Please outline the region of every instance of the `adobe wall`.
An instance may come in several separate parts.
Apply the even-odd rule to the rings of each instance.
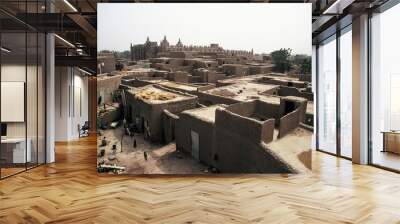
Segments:
[[[227,74],[229,76],[244,76],[249,74],[249,70],[248,66],[233,64],[223,64],[222,67],[223,73]]]
[[[217,109],[216,112],[216,127],[222,126],[225,129],[231,130],[239,135],[243,138],[248,139],[253,142],[260,142],[264,139],[262,139],[263,126],[264,122],[269,122],[264,120],[263,122],[259,121],[230,112],[229,107],[225,110]],[[271,131],[273,132],[273,128]],[[218,118],[218,123],[217,121]]]
[[[190,82],[189,81],[189,76],[188,78],[189,74],[187,72],[177,71],[176,72],[172,72],[167,74],[166,79],[172,81],[186,83]]]
[[[296,87],[280,86],[278,91],[278,95],[283,96],[296,96],[306,98],[308,100],[313,101],[313,95],[312,93],[302,92],[298,89]]]
[[[273,141],[275,125],[275,119],[269,119],[263,122],[262,121],[261,137],[261,141],[265,143],[268,143]]]
[[[167,62],[165,62],[171,66],[175,66],[175,67],[179,66],[183,66],[184,65],[184,61],[186,61],[182,58],[172,58],[171,59],[170,58]]]
[[[206,85],[202,85],[198,87],[198,91],[204,91],[209,90],[215,88],[215,84],[204,84]]]
[[[262,101],[259,101],[256,105],[255,112],[258,116],[263,118],[266,119],[273,118],[277,121],[279,120],[280,116],[280,104],[276,104]]]
[[[213,166],[213,151],[214,143],[213,139],[214,133],[214,123],[201,120],[197,118],[185,113],[181,113],[178,120],[176,124],[175,134],[176,138],[176,145],[177,149],[183,152],[187,153],[191,155],[192,151],[191,146],[191,130],[199,134],[199,160],[205,164]]]
[[[278,138],[281,138],[295,129],[299,126],[301,120],[300,119],[300,110],[299,108],[294,111],[290,112],[292,113],[287,114],[280,119],[279,130]]]
[[[198,92],[197,94],[199,98],[199,103],[208,106],[208,105],[221,104],[226,104],[228,105],[240,102],[240,101],[230,98],[211,94],[203,92]]]
[[[176,114],[171,113],[167,110],[163,110],[162,117],[163,136],[163,138],[165,143],[169,143],[175,140],[175,132],[176,124],[179,119],[179,116],[175,115]]]
[[[199,76],[196,76],[188,75],[188,79],[187,83],[199,83],[203,82],[203,78]]]
[[[230,105],[227,109],[232,112],[245,117],[250,117],[255,116],[264,120],[267,120],[272,118],[276,120],[279,120],[281,116],[280,112],[281,106],[280,104],[276,104],[258,100],[253,100],[255,101],[237,103]]]
[[[242,102],[231,105],[227,108],[230,112],[246,117],[252,117],[256,110],[256,105],[257,101],[252,101],[250,102]]]
[[[272,65],[270,66],[249,66],[249,74],[251,75],[260,74],[264,74],[272,72],[273,67]]]
[[[307,102],[307,100],[303,98],[292,96],[288,96],[284,97],[281,97],[280,102],[280,117],[282,117],[288,113],[285,113],[285,106],[286,102],[292,102],[295,104],[295,108],[299,110],[299,114],[298,114],[300,123],[301,122],[304,122],[306,118]]]
[[[163,104],[157,105],[153,105],[153,110],[151,116],[151,129],[153,129],[152,137],[151,140],[157,142],[163,142],[163,124],[161,119],[161,115],[163,111],[163,110],[167,110],[170,112],[179,116],[182,111],[195,108],[198,102],[197,98],[192,98],[194,99],[189,99],[181,101]]]
[[[98,98],[101,94],[103,98],[104,99],[102,99],[104,103],[111,103],[112,101],[112,93],[119,88],[120,83],[121,85],[121,80],[122,76],[120,75],[117,75],[113,76],[108,76],[103,79],[102,78],[98,78],[97,81],[97,96]]]
[[[226,110],[243,119],[238,121],[247,122],[251,122],[255,121],[261,125],[260,133],[261,135],[261,141],[267,143],[273,140],[273,136],[275,125],[275,120],[279,110],[279,105],[276,105],[257,100],[253,100],[255,101],[237,103],[227,107]],[[263,121],[257,120],[259,119],[263,119]]]
[[[242,64],[247,62],[247,60],[243,58],[239,57],[222,57],[220,58],[216,58],[218,65],[231,64]]]
[[[150,67],[153,68],[158,69],[156,70],[161,70],[168,71],[172,68],[171,67],[169,64],[159,63],[152,63]]]
[[[164,142],[164,135],[162,115],[164,110],[167,110],[171,113],[175,114],[179,116],[179,113],[185,110],[191,109],[195,108],[198,102],[198,97],[192,96],[191,98],[175,102],[169,102],[158,104],[151,104],[144,101],[140,99],[135,98],[133,94],[129,93],[128,99],[128,104],[131,108],[132,119],[136,124],[141,132],[145,131],[140,127],[143,127],[142,118],[147,121],[150,129],[150,140],[154,142]],[[136,118],[139,118],[137,122]]]
[[[112,122],[116,121],[120,119],[122,114],[120,113],[122,112],[120,108],[116,108],[112,110],[108,110],[107,112],[103,113],[99,116],[98,117],[100,123],[102,124],[106,124],[107,126]]]
[[[213,158],[215,166],[222,172],[227,173],[290,173],[295,171],[267,149],[262,141],[261,129],[273,126],[271,123],[266,124],[267,127],[262,127],[263,125],[259,122],[241,117],[224,110],[216,110],[215,131],[215,150]]]
[[[107,54],[109,55],[101,55],[97,57],[97,64],[101,64],[104,63],[104,66],[101,67],[101,70],[98,67],[98,73],[102,72],[100,73],[109,73],[116,70],[115,64],[116,66],[116,61],[113,55],[111,54]]]
[[[139,79],[130,79],[128,80],[122,80],[121,84],[127,85],[129,86],[138,88],[139,87],[143,87],[148,85],[153,84],[153,83],[147,80]]]

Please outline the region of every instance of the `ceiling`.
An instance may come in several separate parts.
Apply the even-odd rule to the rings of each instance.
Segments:
[[[28,31],[51,32],[55,33],[61,38],[56,38],[56,64],[63,65],[73,65],[80,66],[80,61],[86,68],[94,73],[96,70],[96,57],[97,3],[145,2],[194,2],[193,0],[83,0],[47,0],[47,5],[45,0],[1,0],[0,5],[0,23],[3,32],[10,32],[15,33]],[[351,23],[351,16],[356,16],[358,13],[375,8],[389,0],[252,0],[248,1],[244,0],[233,0],[230,2],[258,2],[281,3],[311,3],[313,12],[312,20],[313,26],[312,30],[314,42],[325,35],[329,35],[329,32],[335,32],[334,26],[338,24],[337,21],[344,21],[345,16]],[[199,0],[195,2],[224,2],[223,0]],[[19,45],[20,38],[17,37],[15,45]]]
[[[25,49],[25,31],[37,33],[49,32],[57,34],[55,40],[56,65],[78,66],[94,74],[96,70],[96,44],[97,16],[96,7],[97,1],[93,0],[48,0],[46,5],[46,0],[1,0],[0,5],[0,21],[3,39],[4,38],[9,40],[4,40],[3,45],[14,50],[8,54],[8,59],[13,56],[26,54]],[[31,45],[27,44],[28,56],[31,49]]]

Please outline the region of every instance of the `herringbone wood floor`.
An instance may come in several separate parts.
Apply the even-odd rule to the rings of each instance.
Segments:
[[[96,147],[95,138],[91,137],[74,143],[57,145],[57,163],[43,166],[19,175],[0,181],[0,223],[173,223],[375,223],[400,223],[400,175],[366,166],[353,165],[348,161],[317,152],[313,153],[313,174],[287,176],[281,175],[248,175],[209,177],[158,177],[98,176],[95,169],[96,163]]]

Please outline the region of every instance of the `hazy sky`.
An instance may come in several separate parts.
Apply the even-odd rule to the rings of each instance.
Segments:
[[[294,53],[311,54],[311,4],[275,4],[236,3],[208,4],[192,3],[188,4],[146,3],[98,3],[98,50],[129,50],[130,43],[139,44],[144,43],[148,35],[150,40],[160,42],[166,34],[169,44],[176,44],[179,37],[184,45],[208,45],[212,43],[217,43],[225,49],[244,50],[249,50],[253,48],[255,53],[267,53],[282,48],[292,48]]]

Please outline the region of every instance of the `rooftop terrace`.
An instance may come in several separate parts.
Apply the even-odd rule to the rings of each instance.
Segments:
[[[220,87],[206,91],[205,93],[236,99],[234,100],[245,101],[254,99],[258,99],[271,101],[275,101],[279,103],[279,98],[277,97],[263,95],[266,94],[273,94],[274,90],[275,92],[279,86],[270,84],[262,84],[247,82],[240,82],[234,84]]]
[[[204,121],[215,123],[215,112],[217,108],[224,108],[220,105],[212,105],[212,106],[200,108],[197,108],[185,111],[182,113],[190,115]]]
[[[196,96],[193,96],[165,89],[155,86],[150,85],[140,88],[138,88],[129,90],[130,93],[134,94],[136,98],[152,104],[157,104],[174,102],[190,99]]]

